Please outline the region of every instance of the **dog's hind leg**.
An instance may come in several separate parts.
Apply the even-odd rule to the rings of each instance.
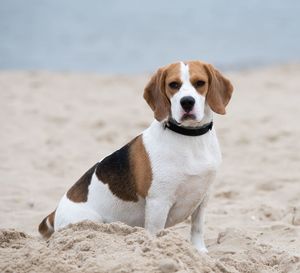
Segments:
[[[54,223],[54,230],[56,231],[70,224],[72,224],[80,222],[86,220],[94,221],[95,222],[102,223],[103,221],[102,217],[93,209],[89,207],[86,203],[77,203],[70,200],[65,196],[64,196],[59,204],[59,205],[56,211],[56,215]]]

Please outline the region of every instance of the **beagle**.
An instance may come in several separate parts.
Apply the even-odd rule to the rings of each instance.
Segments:
[[[144,227],[153,234],[164,228],[172,226],[183,221],[191,215],[191,241],[199,251],[206,252],[203,236],[204,210],[208,199],[209,190],[221,161],[221,154],[215,131],[213,127],[213,112],[220,114],[225,114],[225,108],[231,97],[233,88],[229,80],[220,74],[212,65],[197,61],[190,61],[171,64],[161,68],[154,74],[144,90],[144,97],[154,113],[155,119],[147,129],[126,145],[94,165],[67,191],[60,201],[55,211],[46,217],[39,226],[39,231],[45,238],[49,238],[53,232],[70,224],[85,220],[90,220],[105,223],[120,221],[132,226]]]

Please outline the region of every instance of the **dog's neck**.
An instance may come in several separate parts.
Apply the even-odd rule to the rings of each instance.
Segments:
[[[195,137],[203,135],[207,133],[211,130],[212,130],[213,124],[213,122],[212,121],[199,127],[184,127],[177,124],[176,121],[172,120],[169,120],[169,121],[165,123],[165,128],[174,132],[181,135]]]
[[[177,123],[172,117],[170,117],[163,122],[164,127],[176,133],[187,136],[199,136],[205,134],[211,130],[213,125],[213,113],[210,107],[206,104],[205,105],[204,112],[204,116],[200,122],[188,121],[187,121],[182,124]]]

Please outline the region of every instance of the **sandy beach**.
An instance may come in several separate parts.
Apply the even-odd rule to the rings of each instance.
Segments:
[[[143,89],[150,75],[139,75],[133,76],[38,72],[0,72],[0,243],[0,272],[6,273],[21,272],[153,272],[262,272],[300,272],[300,129],[299,116],[300,94],[300,64],[285,65],[225,73],[236,88],[226,116],[215,116],[215,123],[223,155],[223,163],[213,187],[207,210],[205,240],[209,250],[208,254],[199,254],[187,240],[189,232],[189,221],[161,232],[155,238],[142,228],[129,227],[121,223],[101,224],[86,222],[71,226],[56,233],[48,241],[42,240],[37,231],[38,223],[54,209],[64,192],[93,164],[125,144],[147,127],[153,119],[151,111],[142,97]]]

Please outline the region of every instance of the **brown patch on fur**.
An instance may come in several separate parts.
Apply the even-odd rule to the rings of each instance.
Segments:
[[[86,202],[87,200],[88,192],[88,188],[91,182],[91,180],[92,176],[95,171],[96,167],[97,167],[98,163],[97,163],[84,174],[69,190],[67,193],[67,197],[74,202]]]
[[[181,82],[180,75],[180,63],[175,63],[177,64],[172,64],[158,69],[156,73],[152,77],[147,85],[144,90],[144,98],[154,112],[154,115],[157,120],[160,121],[164,120],[169,115],[170,111],[170,97],[174,94],[174,90],[168,88],[168,84],[173,81]]]
[[[233,87],[229,80],[225,78],[222,74],[211,65],[198,61],[188,61],[190,75],[190,79],[191,83],[195,86],[195,82],[198,80],[202,80],[207,83],[202,87],[198,88],[195,87],[199,93],[206,96],[207,101],[209,105],[213,111],[219,114],[224,114],[226,113],[225,109],[231,97],[233,91]]]
[[[140,135],[133,141],[130,147],[129,154],[130,152],[130,163],[132,170],[133,176],[135,181],[136,189],[137,193],[141,196],[145,198],[147,196],[149,188],[150,188],[152,180],[152,172],[148,154],[144,146],[142,136]]]
[[[176,63],[174,64],[170,64],[167,69],[166,75],[165,86],[167,96],[169,100],[170,100],[173,95],[178,92],[180,88],[177,89],[174,89],[170,88],[169,84],[172,82],[177,82],[180,86],[181,87],[182,84],[180,67],[180,63]]]
[[[151,108],[153,110],[155,119],[159,121],[161,121],[167,117],[169,113],[170,109],[170,102],[169,102],[165,92],[165,83],[166,71],[164,68],[160,68],[152,77],[151,79],[147,85],[144,90],[144,98]]]
[[[135,140],[135,139],[129,143],[105,158],[100,162],[98,164],[96,171],[96,175],[99,180],[103,183],[108,185],[111,192],[119,198],[125,201],[130,201],[137,202],[138,199],[135,182],[135,178],[133,174],[130,162],[130,152],[129,154],[130,147]]]
[[[99,163],[96,170],[96,174],[99,180],[105,184],[108,184],[110,191],[119,198],[125,201],[129,201],[138,202],[138,194],[142,197],[146,197],[151,184],[152,176],[151,168],[148,156],[142,141],[142,136],[138,136],[129,143],[105,158]]]
[[[217,70],[211,65],[207,64],[209,65],[205,65],[205,67],[209,76],[209,89],[206,98],[209,105],[213,111],[219,114],[224,114],[226,113],[225,108],[229,102],[233,91],[233,87],[230,81],[227,79]]]
[[[53,234],[54,230],[54,222],[55,214],[56,210],[54,211],[46,217],[43,220],[40,224],[38,229],[40,233],[44,238],[48,239]],[[49,228],[47,224],[47,218],[49,223],[51,227]]]
[[[199,61],[191,61],[189,62],[188,63],[189,67],[190,81],[191,83],[197,91],[199,93],[204,96],[206,95],[208,91],[209,81],[209,76],[205,68],[205,64]],[[206,83],[203,86],[199,87],[196,86],[197,81],[202,81]]]

